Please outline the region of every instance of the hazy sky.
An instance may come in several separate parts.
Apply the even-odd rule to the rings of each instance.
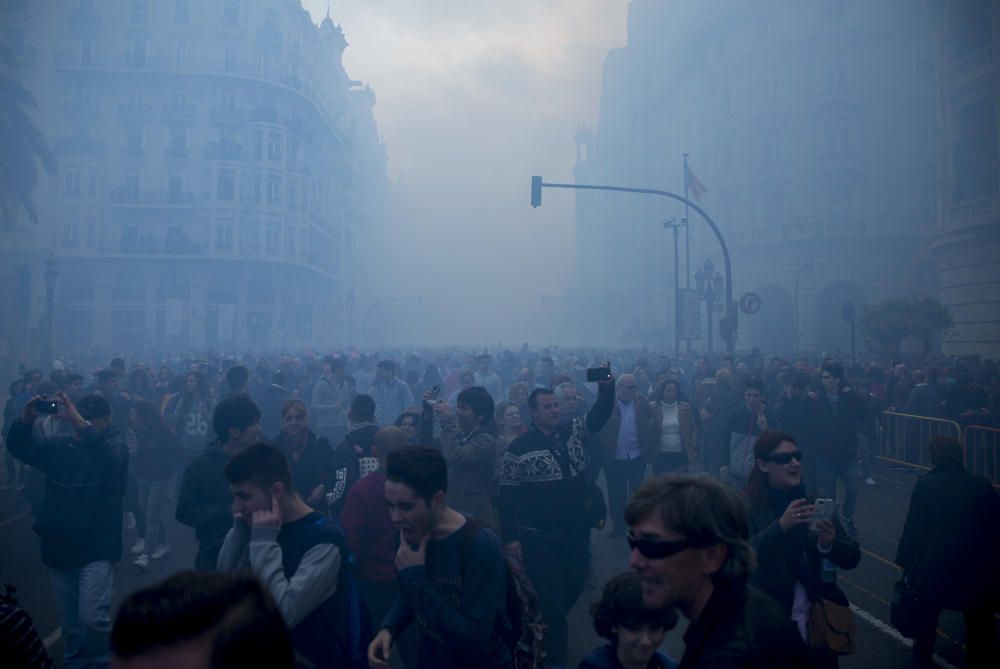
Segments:
[[[570,192],[546,191],[544,207],[533,211],[529,205],[530,175],[541,174],[548,180],[570,180],[575,154],[573,135],[580,124],[594,126],[600,97],[602,63],[609,48],[625,45],[627,0],[333,0],[330,17],[342,26],[349,45],[343,57],[349,76],[369,83],[377,94],[376,117],[388,148],[390,178],[405,196],[406,214],[389,223],[398,235],[384,256],[389,284],[382,298],[422,296],[421,309],[387,305],[376,309],[386,315],[420,319],[408,325],[407,341],[492,344],[549,341],[551,320],[563,306],[556,300],[542,306],[540,294],[565,295],[573,268],[573,196]],[[317,24],[326,13],[327,0],[302,0]]]

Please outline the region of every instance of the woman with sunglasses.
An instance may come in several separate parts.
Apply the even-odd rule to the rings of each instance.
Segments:
[[[579,664],[580,669],[674,669],[678,666],[676,661],[658,650],[668,631],[676,627],[678,616],[673,608],[652,609],[644,606],[641,577],[633,570],[618,575],[606,584],[601,599],[592,605],[591,612],[595,632],[610,642],[597,648]]]
[[[801,478],[802,453],[791,435],[771,429],[762,433],[754,446],[755,466],[749,477],[747,493],[750,503],[750,527],[757,556],[757,566],[751,577],[750,583],[772,596],[796,624],[801,635],[808,644],[807,630],[810,604],[822,598],[846,606],[848,601],[835,582],[835,569],[854,569],[860,561],[859,544],[849,537],[834,514],[831,520],[818,520],[813,528],[814,498],[808,494]],[[837,667],[837,655],[813,648],[809,664],[814,667]]]

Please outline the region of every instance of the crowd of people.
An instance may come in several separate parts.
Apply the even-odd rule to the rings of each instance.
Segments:
[[[206,666],[236,666],[268,637],[269,666],[364,667],[566,667],[571,633],[566,617],[586,591],[593,530],[611,522],[611,538],[628,541],[630,570],[610,580],[593,608],[594,630],[609,642],[586,657],[582,667],[676,667],[679,663],[658,650],[680,615],[688,621],[679,666],[831,667],[855,646],[851,613],[836,572],[857,567],[861,553],[855,515],[863,485],[874,485],[873,459],[887,441],[883,411],[1000,426],[1000,371],[992,361],[931,359],[911,372],[905,363],[851,365],[835,357],[679,356],[643,350],[593,351],[533,350],[469,354],[457,351],[168,357],[57,360],[49,374],[27,368],[11,383],[4,411],[6,485],[23,491],[31,503],[62,624],[65,666],[138,666],[153,653],[214,659]],[[1000,555],[1000,539],[976,533],[1000,516],[998,497],[989,482],[965,471],[960,442],[940,435],[927,444],[932,471],[916,489],[897,557],[917,585],[927,608],[913,649],[916,667],[931,662],[937,616],[943,608],[966,612],[969,666],[985,666],[996,649],[995,610],[1000,583],[990,567]],[[113,623],[110,615],[114,568],[124,555],[140,570],[173,553],[169,516],[193,529],[198,545],[193,570],[130,596]],[[964,569],[942,545],[977,545],[977,567]],[[123,545],[123,525],[134,531],[135,544]]]

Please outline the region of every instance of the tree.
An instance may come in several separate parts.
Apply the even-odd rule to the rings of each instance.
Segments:
[[[935,340],[953,327],[954,323],[953,318],[948,308],[935,298],[891,298],[879,303],[863,307],[859,325],[867,341],[869,349],[876,353],[888,356],[897,356],[904,340],[910,336],[921,342],[925,354],[930,351]]]
[[[0,154],[0,221],[6,228],[13,225],[17,211],[23,209],[34,224],[39,222],[32,197],[38,178],[38,164],[50,175],[56,174],[56,161],[42,133],[30,116],[38,108],[35,99],[16,79],[16,64],[10,53],[0,48],[0,147],[4,147]]]

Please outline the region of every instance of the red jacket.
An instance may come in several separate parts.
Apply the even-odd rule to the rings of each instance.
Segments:
[[[347,536],[348,545],[360,578],[376,582],[387,582],[396,580],[395,558],[397,530],[393,527],[384,494],[385,476],[383,470],[376,470],[357,481],[349,490],[339,518]]]

